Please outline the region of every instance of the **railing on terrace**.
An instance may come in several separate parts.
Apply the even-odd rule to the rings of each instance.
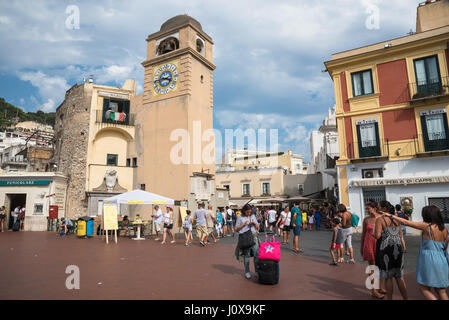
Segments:
[[[380,139],[380,141],[376,140],[370,141],[366,140],[362,142],[352,143],[348,143],[348,155],[349,159],[353,160],[358,159],[364,159],[385,157],[389,157],[389,139]],[[355,150],[358,150],[358,157],[356,158],[355,154]]]
[[[409,86],[411,97],[411,101],[417,100],[434,97],[439,97],[449,95],[449,77],[439,77],[441,78],[431,80],[414,83],[410,83]]]
[[[418,135],[415,141],[415,146],[417,154],[423,153],[438,152],[444,151],[449,152],[449,137],[448,133],[443,132],[436,134]]]
[[[117,117],[119,118],[114,120],[108,119],[106,119],[105,114],[104,116],[103,110],[96,110],[96,123],[100,123],[114,125],[134,126],[135,124],[135,114],[130,113],[125,116],[123,121],[120,121],[120,117]]]

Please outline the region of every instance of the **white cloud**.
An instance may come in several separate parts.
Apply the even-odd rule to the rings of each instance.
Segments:
[[[177,0],[153,1],[141,0],[129,1],[75,1],[80,10],[80,30],[70,30],[65,27],[67,3],[55,0],[29,1],[0,1],[0,41],[5,49],[0,51],[0,71],[20,75],[21,80],[28,81],[38,88],[41,101],[39,108],[53,109],[64,97],[65,90],[71,85],[92,74],[98,83],[121,85],[128,78],[136,79],[138,93],[143,91],[143,68],[140,64],[146,56],[146,35],[158,31],[164,21],[178,14],[188,13],[202,23],[203,30],[214,39],[214,62],[217,66],[214,76],[215,112],[218,125],[225,127],[280,127],[285,133],[281,146],[301,144],[307,132],[320,123],[333,101],[333,88],[329,75],[321,73],[324,61],[333,53],[404,35],[415,25],[416,7],[421,0],[388,1],[384,0],[333,0],[311,1],[285,0],[274,1],[266,0],[197,0],[193,1]],[[365,27],[367,2],[377,5],[380,11],[380,30],[369,30]]]
[[[51,77],[40,71],[36,72],[28,72],[18,73],[19,78],[24,81],[29,81],[33,86],[38,88],[39,94],[41,98],[45,101],[42,105],[36,106],[40,109],[47,112],[54,111],[56,107],[56,103],[61,103],[65,96],[65,92],[71,87],[67,83],[65,79],[61,77]]]

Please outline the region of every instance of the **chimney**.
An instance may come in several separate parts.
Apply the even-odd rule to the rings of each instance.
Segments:
[[[426,0],[426,2],[420,3],[417,9],[416,32],[418,33],[428,31],[434,29],[440,28],[445,26],[449,26],[449,0]]]

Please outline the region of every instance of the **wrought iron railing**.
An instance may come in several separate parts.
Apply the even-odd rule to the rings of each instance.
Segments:
[[[135,126],[135,114],[130,113],[126,114],[122,122],[120,119],[114,120],[110,119],[106,119],[106,117],[102,110],[96,110],[96,123],[103,123],[107,124],[116,125]]]
[[[409,86],[412,101],[431,97],[437,97],[447,95],[449,95],[449,77],[439,77],[441,78],[430,79],[425,81],[421,81],[416,83],[410,83]]]
[[[439,151],[449,151],[449,137],[448,133],[444,132],[445,133],[423,135],[423,134],[418,135],[415,139],[415,143],[416,153],[438,152]]]
[[[348,151],[348,159],[356,159],[355,152],[356,147],[358,151],[358,155],[357,159],[371,158],[382,157],[389,157],[389,139],[381,139],[377,140],[370,141],[366,140],[362,141],[358,141],[357,143],[349,143],[347,151]]]

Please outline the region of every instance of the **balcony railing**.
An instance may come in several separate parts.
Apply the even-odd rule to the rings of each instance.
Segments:
[[[409,83],[409,87],[411,95],[411,101],[419,100],[427,98],[435,97],[439,97],[449,95],[449,77],[440,77],[442,78],[427,81],[423,81],[415,83]]]
[[[115,125],[134,126],[135,124],[135,114],[130,113],[125,115],[126,116],[123,122],[118,119],[116,120],[106,119],[103,113],[103,110],[96,110],[96,123],[101,123]]]
[[[348,156],[350,160],[365,159],[372,159],[376,158],[389,157],[389,143],[388,139],[381,139],[380,141],[374,140],[376,141],[368,141],[366,140],[362,142],[360,141],[356,143],[348,143]],[[358,156],[356,159],[355,152],[356,147],[358,151]]]
[[[449,137],[448,133],[439,133],[441,134],[418,135],[415,140],[416,155],[427,153],[440,152],[444,152],[449,153]]]

